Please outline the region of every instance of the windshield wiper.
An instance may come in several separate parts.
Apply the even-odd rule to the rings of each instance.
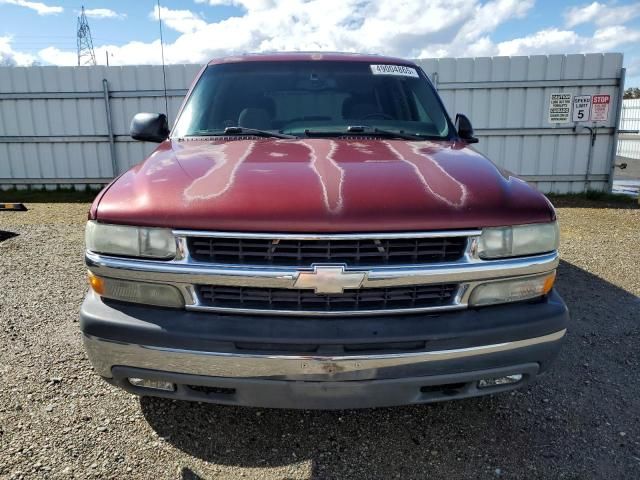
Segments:
[[[437,138],[441,137],[433,137],[425,136],[420,134],[406,133],[402,131],[397,132],[376,128],[378,127],[366,126],[348,126],[345,131],[325,131],[305,129],[304,133],[308,136],[344,136],[352,134],[367,136],[377,136],[389,138],[398,138],[408,140],[423,140]]]
[[[364,125],[358,126],[349,126],[346,130],[350,133],[357,133],[366,135],[368,134],[388,137],[393,138],[393,137],[411,140],[420,139],[420,134],[406,133],[402,131],[397,132],[381,129],[375,127]]]
[[[200,130],[187,136],[187,137],[200,136],[226,136],[247,135],[278,138],[287,139],[294,139],[299,137],[291,135],[270,131],[248,128],[237,126],[233,126],[227,127],[222,131],[218,130]]]

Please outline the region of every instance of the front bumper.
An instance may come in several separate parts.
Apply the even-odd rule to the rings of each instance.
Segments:
[[[421,403],[497,392],[524,385],[547,367],[556,355],[566,330],[568,315],[565,305],[555,292],[542,301],[489,307],[481,309],[431,314],[358,318],[312,318],[244,316],[158,309],[104,301],[90,292],[81,309],[81,325],[89,357],[99,375],[133,393],[229,404],[291,408],[349,408]],[[131,376],[166,381],[176,384],[175,392],[157,391],[135,387],[127,381]],[[519,383],[478,389],[478,380],[513,375],[524,375]]]

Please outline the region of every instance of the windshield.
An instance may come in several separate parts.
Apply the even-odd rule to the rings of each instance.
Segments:
[[[208,66],[192,92],[172,134],[178,137],[221,134],[231,126],[299,136],[311,135],[316,136],[358,133],[362,134],[389,133],[394,132],[428,138],[449,138],[449,123],[436,93],[420,71],[412,67],[393,65],[377,65],[361,62],[297,61],[293,62],[242,62]]]

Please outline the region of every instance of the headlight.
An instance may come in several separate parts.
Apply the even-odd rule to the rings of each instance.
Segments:
[[[484,259],[512,257],[543,253],[558,249],[559,235],[557,221],[552,223],[523,225],[509,227],[489,228],[484,228],[478,243],[478,255]]]
[[[184,300],[182,295],[177,288],[170,285],[141,282],[99,277],[89,271],[88,276],[89,283],[92,289],[98,294],[103,297],[122,301],[167,307],[180,308],[184,307]]]
[[[480,306],[512,302],[530,299],[542,296],[548,293],[553,286],[555,279],[555,271],[547,274],[501,281],[489,282],[476,286],[472,292],[469,301],[469,306]]]
[[[103,224],[93,221],[88,221],[86,228],[85,237],[87,250],[98,253],[127,256],[166,259],[176,257],[176,242],[171,230],[158,228],[148,228],[118,225]]]

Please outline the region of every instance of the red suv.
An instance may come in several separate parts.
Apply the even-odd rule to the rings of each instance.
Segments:
[[[349,408],[421,403],[494,393],[521,387],[547,368],[559,350],[568,320],[567,308],[553,288],[558,258],[558,228],[552,204],[529,184],[500,169],[468,145],[477,142],[468,118],[458,114],[454,126],[427,76],[416,64],[402,59],[368,55],[317,53],[286,53],[231,57],[211,61],[198,75],[170,132],[164,114],[137,114],[131,123],[132,138],[160,143],[148,158],[113,181],[95,198],[86,230],[86,260],[91,288],[81,309],[81,325],[88,354],[99,376],[135,394],[229,404],[294,408]]]

